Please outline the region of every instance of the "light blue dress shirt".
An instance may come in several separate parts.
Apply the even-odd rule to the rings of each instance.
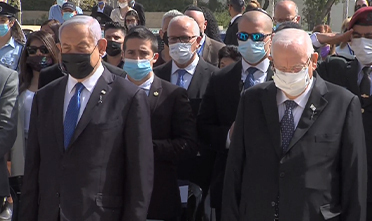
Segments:
[[[0,64],[5,66],[6,67],[17,71],[18,69],[19,62],[23,48],[24,46],[16,41],[15,41],[13,37],[12,36],[7,44],[6,44],[1,48],[0,49]]]
[[[55,19],[57,20],[62,24],[64,21],[62,14],[61,7],[59,5],[55,4],[56,5],[51,6],[49,12],[49,19],[48,17],[49,21],[51,19]],[[78,14],[83,14],[83,12],[81,8],[77,6],[76,5],[76,10]]]

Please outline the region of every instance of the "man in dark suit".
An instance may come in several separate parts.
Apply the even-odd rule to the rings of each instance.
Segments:
[[[155,76],[152,70],[153,65],[158,57],[157,49],[158,45],[157,38],[151,31],[144,27],[135,27],[128,33],[124,44],[125,60],[124,70],[128,73],[127,79],[142,89],[147,93],[151,111],[151,122],[154,156],[154,186],[150,205],[147,218],[155,220],[177,221],[180,215],[181,209],[181,201],[180,194],[177,183],[177,161],[196,154],[197,147],[196,140],[196,129],[195,118],[188,100],[187,91],[183,88],[174,85]],[[140,69],[137,64],[147,64]]]
[[[229,0],[228,5],[228,11],[231,18],[228,29],[227,28],[224,43],[227,45],[234,45],[238,46],[238,42],[237,39],[236,34],[238,31],[238,23],[241,16],[245,9],[245,4],[244,0]]]
[[[5,156],[11,149],[15,141],[17,134],[17,129],[18,109],[16,103],[17,98],[18,94],[18,74],[17,72],[2,65],[0,65],[0,86],[1,90],[0,101],[0,107],[1,111],[0,116],[0,140],[1,144],[0,151],[0,211],[2,218],[7,218],[11,217],[11,210],[8,205],[4,209],[8,211],[1,211],[3,208],[4,199],[10,196],[9,187],[9,182],[8,178],[9,174],[7,167],[7,160]]]
[[[111,6],[106,3],[106,0],[98,0],[98,4],[93,7],[92,8],[92,12],[91,16],[92,16],[98,12],[102,13],[108,16],[109,18],[113,9]]]
[[[355,221],[365,221],[366,199],[367,163],[361,112],[358,98],[347,90],[323,80],[315,71],[318,55],[314,52],[310,38],[305,31],[296,29],[285,29],[275,34],[272,40],[271,57],[275,69],[273,82],[268,82],[252,87],[243,93],[239,106],[226,167],[222,206],[222,220],[292,220],[315,221],[332,220]]]
[[[253,48],[241,53],[245,56],[240,61],[221,70],[211,77],[209,84],[203,98],[197,120],[198,124],[199,138],[203,141],[205,149],[204,154],[210,156],[203,163],[202,168],[205,168],[205,173],[206,183],[210,185],[211,207],[216,209],[216,220],[221,220],[221,208],[223,181],[230,137],[228,133],[235,119],[239,101],[242,91],[255,85],[267,81],[271,81],[273,74],[268,56],[270,52],[271,37],[267,34],[271,33],[273,25],[271,18],[260,11],[251,11],[244,14],[240,20],[238,28],[238,33],[261,33],[267,36],[252,44],[260,43],[266,45],[261,49],[263,53],[260,52],[261,56],[258,61],[251,61],[254,57]],[[249,39],[239,39],[240,45],[246,44]],[[247,37],[251,40],[253,37]]]
[[[354,14],[349,24],[349,30],[352,29],[352,34],[350,46],[354,53],[356,59],[352,60],[347,60],[342,57],[331,57],[322,62],[319,66],[317,70],[321,77],[326,80],[339,85],[349,90],[354,94],[358,96],[361,103],[366,146],[367,150],[368,169],[367,202],[367,220],[372,220],[372,136],[372,118],[371,75],[371,67],[372,63],[371,52],[371,45],[370,34],[372,31],[372,20],[370,19],[372,15],[372,7],[363,7]],[[338,36],[334,39],[342,38],[344,36]],[[319,41],[321,41],[322,37],[318,37]],[[348,32],[342,35],[348,35]]]
[[[204,60],[213,65],[217,67],[218,65],[218,53],[221,48],[225,46],[223,43],[219,42],[208,37],[205,33],[206,27],[207,29],[208,22],[205,18],[203,11],[198,7],[191,5],[186,8],[184,14],[188,16],[193,18],[198,24],[202,38],[201,43],[200,41],[200,46],[197,50],[198,55],[204,59]]]
[[[104,52],[107,41],[102,38],[99,23],[90,16],[76,16],[64,23],[60,29],[60,43],[61,59],[64,69],[68,74],[43,88],[35,95],[31,114],[29,140],[27,147],[20,219],[33,221],[40,220],[56,221],[79,220],[104,221],[121,220],[142,221],[146,219],[153,183],[153,153],[150,120],[150,110],[145,93],[124,79],[113,74],[101,64],[101,56]]]
[[[139,25],[145,26],[146,21],[145,14],[145,10],[143,5],[139,3],[134,0],[129,1],[129,0],[128,1],[128,5],[133,8],[133,9],[137,11],[140,21],[139,20]]]

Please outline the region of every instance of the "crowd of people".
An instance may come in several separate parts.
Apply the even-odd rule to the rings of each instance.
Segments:
[[[284,220],[321,221],[325,220],[372,221],[372,86],[371,82],[372,54],[372,9],[365,0],[356,0],[354,15],[345,20],[339,33],[334,33],[328,25],[320,24],[314,27],[311,36],[298,25],[301,19],[296,3],[290,0],[277,1],[272,18],[257,1],[227,0],[228,10],[231,20],[223,40],[220,35],[216,19],[208,8],[189,5],[183,11],[171,10],[163,15],[159,32],[160,41],[145,25],[144,6],[133,0],[118,0],[118,8],[113,8],[103,0],[98,0],[90,16],[82,14],[81,8],[66,0],[58,0],[49,10],[49,20],[40,25],[40,30],[25,36],[16,18],[17,9],[0,1],[0,151],[0,198],[5,200],[0,206],[0,220],[29,221],[121,220],[136,221],[193,221]]]

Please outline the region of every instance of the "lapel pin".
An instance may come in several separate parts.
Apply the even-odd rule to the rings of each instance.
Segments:
[[[155,97],[159,96],[159,94],[156,90],[153,94]]]
[[[104,101],[102,101],[103,99],[103,95],[107,94],[106,93],[106,91],[105,90],[101,90],[98,103],[100,104]]]
[[[369,95],[365,94],[362,94],[361,97],[364,98],[369,98]]]
[[[312,105],[311,103],[310,108],[312,110],[312,114],[310,118],[312,121],[313,119],[313,118],[316,113],[316,108],[313,103]]]
[[[365,110],[362,108],[361,110],[362,114],[363,114]]]

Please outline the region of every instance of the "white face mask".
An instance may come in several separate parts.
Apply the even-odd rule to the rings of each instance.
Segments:
[[[306,88],[310,82],[310,78],[308,72],[309,67],[302,69],[300,72],[296,73],[289,73],[281,71],[277,69],[275,69],[273,79],[276,86],[278,88],[287,94],[294,97],[299,95],[303,92],[304,92]]]
[[[118,5],[120,8],[124,8],[128,6],[128,3],[126,2],[122,2],[124,3],[118,3]]]
[[[354,54],[358,60],[362,65],[367,65],[372,64],[372,39],[367,39],[363,37],[361,38],[353,38],[351,43],[350,46],[351,48],[354,52]]]
[[[194,42],[192,43],[178,43],[170,44],[169,47],[169,53],[172,59],[179,64],[184,65],[182,64],[186,64],[189,60],[190,61],[193,56],[195,52],[196,51],[192,52],[191,49],[191,47]]]

